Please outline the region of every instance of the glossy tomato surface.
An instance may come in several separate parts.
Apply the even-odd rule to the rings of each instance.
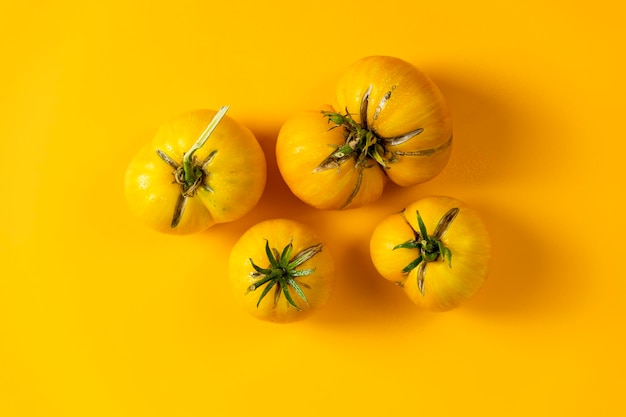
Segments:
[[[382,194],[387,178],[375,163],[370,163],[361,172],[355,167],[356,161],[350,158],[341,165],[331,169],[318,170],[321,161],[328,157],[330,152],[344,144],[345,140],[343,129],[331,129],[332,125],[322,116],[321,111],[305,111],[291,117],[283,124],[277,139],[277,163],[284,180],[294,194],[303,201],[316,208],[323,209],[335,209],[357,207],[376,201]],[[324,107],[323,111],[331,110],[331,107]],[[353,193],[359,183],[358,193]]]
[[[403,186],[419,184],[435,177],[446,165],[450,157],[452,146],[452,118],[444,96],[434,82],[425,74],[409,62],[391,56],[368,56],[357,61],[344,72],[337,85],[337,111],[346,111],[360,124],[373,132],[385,146],[390,162],[385,172],[394,183]]]
[[[331,295],[335,279],[335,266],[332,256],[316,233],[308,225],[288,219],[269,219],[254,225],[241,236],[232,249],[229,261],[229,273],[234,296],[243,309],[255,317],[262,320],[281,323],[302,320],[325,305]],[[285,264],[298,264],[288,268],[292,270],[291,277],[279,276],[276,280],[269,280],[273,260],[280,260],[281,256],[286,260]],[[290,277],[294,282],[289,283]]]
[[[335,107],[328,106],[318,111],[299,113],[287,120],[280,130],[276,146],[277,161],[282,177],[295,195],[311,206],[324,209],[339,209],[356,208],[380,199],[387,179],[401,186],[410,186],[430,180],[441,172],[448,162],[452,148],[452,119],[444,97],[435,84],[424,74],[411,64],[397,58],[382,56],[370,56],[357,61],[347,69],[338,81]]]
[[[127,200],[132,212],[148,226],[160,232],[172,234],[188,234],[202,231],[215,224],[234,221],[246,214],[258,203],[266,183],[266,160],[260,144],[250,130],[228,116],[222,118],[203,146],[194,153],[193,161],[200,171],[201,178],[198,185],[185,200],[182,212],[178,204],[181,197],[181,186],[176,180],[176,166],[182,166],[185,153],[189,151],[216,114],[214,110],[195,110],[183,114],[163,124],[152,141],[141,149],[128,166],[125,179],[125,191]]]
[[[409,205],[401,212],[392,214],[385,218],[376,226],[370,241],[370,253],[374,266],[384,278],[398,284],[412,301],[418,305],[434,311],[442,311],[454,308],[473,296],[483,285],[488,274],[491,258],[491,248],[489,236],[485,226],[476,211],[457,199],[443,196],[432,196],[423,198]],[[433,244],[426,250],[422,245],[430,237]],[[421,229],[418,214],[422,221]],[[422,233],[425,228],[427,237]]]

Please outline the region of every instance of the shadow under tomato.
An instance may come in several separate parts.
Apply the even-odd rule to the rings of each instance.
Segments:
[[[444,94],[453,114],[454,134],[453,150],[449,162],[438,176],[424,183],[408,187],[401,187],[390,181],[386,184],[382,198],[372,205],[386,210],[390,213],[399,210],[418,199],[428,195],[449,195],[454,196],[460,191],[476,187],[482,187],[505,181],[511,174],[510,167],[516,159],[519,145],[514,144],[518,139],[514,123],[516,111],[510,103],[503,102],[497,95],[489,94],[488,85],[477,85],[476,81],[469,81],[442,74],[431,76]]]
[[[380,217],[373,206],[343,211],[317,211],[305,213],[301,218],[304,222],[317,225],[327,243],[327,248],[332,253],[336,269],[336,283],[332,296],[327,305],[312,318],[312,324],[317,323],[326,327],[341,329],[347,326],[351,328],[381,324],[378,328],[384,328],[392,332],[396,328],[406,328],[402,323],[420,318],[419,310],[410,301],[400,288],[380,276],[374,267],[369,254],[369,242],[371,233]]]
[[[262,221],[275,218],[286,218],[298,220],[303,212],[313,210],[293,195],[283,180],[276,164],[275,145],[280,126],[260,127],[248,122],[247,126],[253,132],[260,144],[266,157],[267,169],[267,180],[265,189],[258,203],[251,211],[235,222],[217,225],[205,233],[212,234],[221,233],[239,236],[252,226]]]
[[[356,260],[342,264],[337,267],[338,284],[334,296],[334,305],[330,306],[327,319],[337,325],[349,325],[385,323],[389,331],[396,324],[400,324],[420,315],[417,307],[413,304],[399,287],[381,277],[372,264],[369,253],[369,242],[354,242],[343,244],[343,253],[339,253],[340,258]]]
[[[507,168],[515,157],[516,139],[515,119],[518,112],[510,102],[505,102],[502,97],[492,92],[485,76],[481,82],[464,78],[455,74],[454,76],[435,73],[432,78],[444,95],[452,113],[454,138],[453,150],[449,163],[436,180],[442,184],[449,183],[468,186],[500,181],[508,175]]]
[[[478,207],[491,235],[493,257],[489,276],[483,288],[473,299],[468,301],[466,308],[476,313],[498,317],[528,319],[535,317],[546,319],[553,317],[566,316],[582,302],[588,283],[582,282],[581,263],[576,261],[584,258],[584,254],[574,239],[563,236],[559,230],[533,229],[534,220],[529,218],[519,219],[504,215],[497,207]]]
[[[255,211],[262,214],[265,217],[277,217],[294,218],[295,221],[300,213],[315,210],[295,197],[284,181],[277,166],[275,150],[276,142],[280,127],[279,125],[271,127],[250,126],[260,143],[266,156],[267,168],[267,184],[263,195]]]

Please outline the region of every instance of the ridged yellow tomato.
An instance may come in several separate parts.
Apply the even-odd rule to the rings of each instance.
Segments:
[[[327,119],[323,117],[320,111],[310,111],[297,114],[286,121],[281,128],[277,141],[277,163],[284,179],[291,190],[298,198],[312,206],[321,209],[333,209],[363,206],[376,200],[381,196],[387,177],[374,163],[370,163],[361,170],[356,168],[357,161],[351,157],[331,169],[319,169],[320,162],[326,159],[331,149],[340,148],[345,142],[343,129],[331,129]],[[325,106],[324,111],[332,109]]]
[[[393,182],[402,186],[414,185],[428,180],[436,176],[446,165],[451,152],[452,138],[452,119],[444,97],[438,88],[425,74],[409,63],[398,58],[385,56],[370,56],[357,61],[345,71],[338,84],[336,107],[338,111],[345,111],[353,117],[354,121],[373,133],[384,150],[379,154],[389,167],[385,172]]]
[[[445,311],[456,307],[473,296],[483,285],[488,274],[491,257],[491,248],[488,233],[485,226],[476,211],[457,199],[441,196],[434,196],[421,199],[408,206],[400,213],[391,214],[380,222],[373,232],[370,243],[370,253],[374,266],[383,277],[399,285],[413,302],[432,311]]]
[[[162,125],[151,142],[140,150],[128,166],[125,179],[125,193],[131,211],[148,226],[160,232],[172,234],[188,234],[203,231],[215,224],[234,221],[246,214],[258,203],[266,185],[266,161],[262,148],[250,130],[224,114],[228,108],[223,107],[218,113],[212,110],[196,110],[185,113]]]
[[[386,178],[401,186],[410,186],[430,180],[441,172],[448,162],[452,147],[452,119],[444,97],[435,84],[424,74],[408,62],[393,57],[371,56],[362,59],[350,66],[340,78],[337,87],[337,103],[320,111],[298,114],[288,120],[280,130],[276,146],[277,161],[282,177],[295,195],[311,206],[326,209],[355,208],[377,200],[382,194]]]
[[[288,219],[271,219],[259,223],[247,230],[236,243],[232,249],[229,261],[229,274],[235,298],[246,312],[261,320],[282,323],[302,320],[325,305],[329,298],[334,285],[335,271],[333,259],[321,240],[308,225]]]

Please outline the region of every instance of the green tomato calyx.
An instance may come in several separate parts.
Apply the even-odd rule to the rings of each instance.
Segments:
[[[350,158],[356,158],[358,166],[367,167],[367,162],[374,159],[381,167],[388,168],[388,163],[393,162],[384,157],[387,153],[383,143],[374,132],[359,124],[346,110],[346,114],[341,114],[336,112],[322,111],[322,115],[327,118],[329,122],[334,124],[333,128],[343,127],[345,132],[345,143],[334,150],[316,169],[316,171],[322,171],[328,169],[338,169],[343,162]]]
[[[257,303],[257,308],[273,287],[274,289],[274,308],[283,294],[289,305],[293,306],[296,310],[301,311],[301,309],[296,303],[291,294],[290,289],[293,289],[300,299],[308,306],[308,300],[301,287],[310,288],[307,284],[295,281],[300,277],[308,276],[315,272],[315,268],[305,269],[296,269],[300,266],[312,258],[322,250],[322,244],[320,243],[306,248],[292,256],[293,246],[292,241],[279,253],[277,249],[270,247],[269,241],[266,241],[265,251],[270,265],[266,268],[258,267],[251,258],[250,262],[254,270],[250,275],[259,280],[248,287],[247,292],[254,291],[263,286],[264,286]]]
[[[335,124],[332,128],[343,127],[345,134],[345,143],[334,151],[318,166],[317,170],[337,168],[349,157],[356,157],[358,167],[369,167],[367,161],[373,160],[383,168],[389,169],[389,164],[396,162],[403,153],[390,151],[388,147],[402,144],[412,139],[423,132],[424,128],[419,128],[404,134],[394,137],[383,137],[377,133],[375,127],[368,124],[368,113],[370,106],[370,97],[373,86],[369,85],[361,100],[359,111],[359,123],[354,119],[347,109],[345,114],[328,111],[322,111],[322,115],[327,118],[329,123]],[[372,117],[372,123],[376,121],[397,87],[393,86],[382,98],[377,105]]]
[[[417,267],[417,277],[418,289],[423,296],[425,292],[424,287],[426,267],[428,263],[438,261],[446,261],[451,268],[452,254],[449,248],[445,246],[441,239],[459,212],[459,208],[452,208],[440,219],[433,234],[429,235],[420,213],[416,210],[418,230],[413,227],[406,218],[404,212],[400,214],[413,233],[414,238],[408,240],[395,246],[392,250],[401,249],[417,249],[419,256],[402,269],[402,273],[407,274]]]
[[[330,129],[343,128],[345,140],[344,144],[339,146],[332,145],[335,149],[315,168],[314,172],[336,169],[339,171],[343,163],[352,158],[356,159],[355,168],[359,174],[358,179],[352,192],[341,208],[345,208],[349,205],[360,190],[364,168],[372,168],[377,165],[384,169],[390,169],[390,164],[397,162],[400,156],[421,156],[427,152],[432,152],[432,150],[414,152],[392,151],[390,147],[403,144],[407,142],[423,132],[424,128],[419,128],[405,134],[389,138],[380,136],[374,127],[368,124],[368,110],[370,106],[370,95],[373,87],[370,85],[361,99],[358,123],[346,108],[345,114],[332,111],[321,111],[322,115],[328,119],[328,123],[334,124]],[[372,117],[372,124],[377,120],[396,87],[394,85],[383,97],[377,105]]]
[[[182,218],[187,199],[193,197],[198,189],[201,187],[210,192],[214,190],[209,186],[208,181],[209,174],[208,167],[217,153],[217,150],[213,150],[204,160],[199,161],[195,155],[196,151],[203,147],[228,110],[229,106],[223,106],[218,111],[197,140],[188,151],[184,153],[182,164],[175,160],[164,152],[158,149],[156,151],[158,156],[173,169],[174,182],[180,186],[180,193],[174,208],[174,212],[171,223],[171,227],[175,228],[179,223]]]

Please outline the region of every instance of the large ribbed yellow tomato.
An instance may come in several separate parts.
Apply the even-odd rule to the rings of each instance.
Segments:
[[[326,304],[334,285],[334,265],[333,258],[320,239],[308,225],[288,219],[271,219],[259,223],[247,230],[236,243],[232,249],[229,264],[229,274],[235,297],[244,309],[253,316],[262,320],[281,323],[302,320]]]
[[[457,199],[440,196],[422,198],[408,206],[401,212],[389,215],[378,224],[373,233],[370,243],[370,254],[375,267],[383,277],[399,285],[413,302],[430,310],[441,311],[452,309],[473,296],[483,285],[489,270],[491,255],[490,240],[485,226],[475,211]]]
[[[448,162],[452,146],[452,121],[445,99],[434,83],[424,74],[408,62],[393,57],[373,56],[361,59],[349,67],[339,80],[337,87],[337,101],[334,107],[326,107],[320,111],[297,114],[285,122],[279,133],[276,146],[277,163],[283,179],[296,196],[311,206],[323,209],[336,209],[355,208],[377,200],[382,194],[386,179],[402,186],[410,186],[424,182],[438,175]]]
[[[125,191],[130,210],[148,226],[160,232],[175,234],[188,234],[202,231],[217,223],[231,222],[238,219],[247,213],[258,203],[266,185],[266,162],[263,150],[253,134],[247,128],[225,115],[228,107],[224,107],[218,112],[207,110],[196,110],[185,113],[164,124],[158,131],[152,142],[141,149],[128,166],[125,179]]]
[[[347,157],[331,169],[320,165],[328,156],[329,152],[334,149],[339,149],[345,144],[345,134],[343,129],[331,129],[327,119],[318,110],[298,113],[286,121],[280,131],[277,141],[277,163],[284,180],[295,195],[311,206],[322,209],[336,209],[363,206],[376,200],[381,196],[387,178],[382,170],[378,169],[375,163],[367,161],[361,164],[353,157]]]

